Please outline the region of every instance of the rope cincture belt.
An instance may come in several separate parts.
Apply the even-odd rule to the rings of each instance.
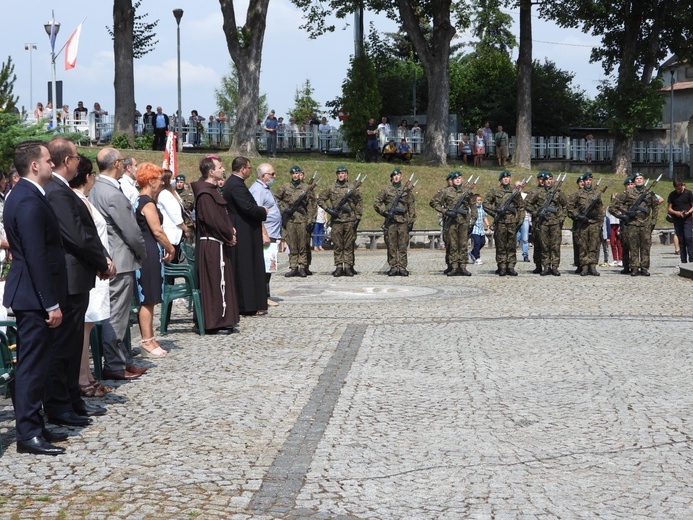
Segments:
[[[226,306],[225,295],[225,281],[224,270],[225,264],[223,254],[223,247],[224,245],[222,241],[213,237],[199,237],[199,240],[206,240],[213,241],[218,243],[220,247],[219,256],[219,265],[221,278],[220,279],[220,287],[222,302],[222,317],[225,317]]]

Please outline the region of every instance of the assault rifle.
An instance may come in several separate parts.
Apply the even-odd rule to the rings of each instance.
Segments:
[[[478,182],[480,177],[478,175],[476,180],[472,182],[473,174],[466,182],[463,187],[461,191],[460,196],[456,204],[452,210],[446,211],[444,217],[447,221],[451,222],[454,220],[456,220],[458,215],[466,216],[468,214],[468,210],[460,209],[462,204],[465,200],[470,191],[475,187]]]
[[[620,219],[626,224],[634,219],[638,211],[639,211],[647,215],[649,208],[641,206],[647,196],[651,193],[652,190],[657,184],[663,175],[661,173],[658,178],[652,183],[652,186],[642,191],[638,198],[632,206],[625,213],[621,215]],[[649,180],[644,184],[647,186]]]
[[[305,212],[305,210],[301,207],[309,193],[314,190],[321,180],[314,181],[318,171],[315,171],[312,177],[308,181],[308,186],[294,202],[291,206],[282,212],[282,227],[286,228],[289,219],[297,212]]]
[[[549,191],[547,198],[542,208],[537,214],[537,225],[540,220],[545,220],[549,213],[557,213],[558,211],[555,207],[551,207],[551,204],[558,190],[559,190],[566,178],[567,174],[564,173],[562,178],[560,174],[559,174],[556,180],[556,182]]]
[[[350,213],[352,209],[345,205],[349,200],[353,194],[363,183],[367,177],[367,175],[361,179],[361,174],[358,174],[353,188],[348,189],[346,193],[335,207],[326,209],[326,212],[334,218],[338,218],[340,213]]]
[[[496,219],[503,216],[508,213],[515,213],[516,209],[510,205],[513,200],[530,181],[531,181],[532,177],[531,176],[527,178],[522,180],[520,185],[515,188],[511,194],[500,207],[495,210],[488,211],[486,212],[490,214]]]
[[[382,227],[386,231],[388,226],[396,214],[404,214],[407,209],[399,207],[400,202],[403,196],[412,190],[418,184],[418,180],[412,183],[414,175],[413,173],[405,184],[401,192],[398,192],[390,208],[384,215],[386,218]]]
[[[576,220],[583,223],[587,224],[589,219],[588,215],[593,211],[600,199],[601,194],[605,193],[610,183],[608,181],[601,190],[596,190],[597,192],[588,205],[584,213],[577,215]],[[601,177],[595,186],[598,186],[601,184]]]

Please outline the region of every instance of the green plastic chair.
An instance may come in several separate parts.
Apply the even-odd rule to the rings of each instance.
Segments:
[[[16,361],[16,350],[11,350],[10,345],[16,345],[16,323],[12,320],[1,320],[0,325],[7,327],[7,333],[0,332],[0,388],[5,397],[10,397],[10,384],[13,380]]]
[[[194,315],[198,328],[198,332],[200,336],[205,336],[203,314],[199,289],[195,288],[193,270],[186,264],[170,264],[166,263],[164,266],[164,275],[163,298],[161,310],[160,333],[165,335],[170,319],[171,309],[173,301],[180,298],[185,298],[188,302],[188,310],[194,310]],[[183,283],[176,283],[174,278],[182,278]],[[174,283],[168,283],[166,282],[172,279]]]

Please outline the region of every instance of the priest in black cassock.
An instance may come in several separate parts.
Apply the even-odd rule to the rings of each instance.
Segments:
[[[267,315],[267,296],[262,231],[262,222],[267,218],[267,208],[258,205],[244,182],[251,174],[251,165],[249,159],[239,156],[232,161],[232,174],[226,182],[223,191],[223,195],[227,202],[229,213],[232,223],[236,230],[237,246],[232,249],[231,258],[234,270],[240,314],[245,315]]]

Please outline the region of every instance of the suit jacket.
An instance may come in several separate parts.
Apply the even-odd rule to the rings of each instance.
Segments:
[[[111,250],[111,257],[116,267],[118,273],[132,272],[140,268],[142,260],[146,257],[145,242],[128,199],[113,182],[100,176],[96,181],[89,195],[89,200],[92,204],[103,216],[106,221],[108,229],[109,246]]]
[[[45,310],[56,305],[64,304],[67,294],[67,276],[65,264],[65,256],[57,217],[47,199],[34,184],[22,178],[14,187],[4,206],[4,222],[13,259],[6,281],[3,301],[3,305],[16,311]]]
[[[59,179],[55,178],[45,186],[46,197],[56,213],[60,227],[66,262],[68,285],[68,294],[72,295],[77,294],[88,293],[95,285],[96,273],[105,271],[108,267],[107,261],[108,253],[100,241],[96,227],[88,208],[72,190],[72,189]]]

